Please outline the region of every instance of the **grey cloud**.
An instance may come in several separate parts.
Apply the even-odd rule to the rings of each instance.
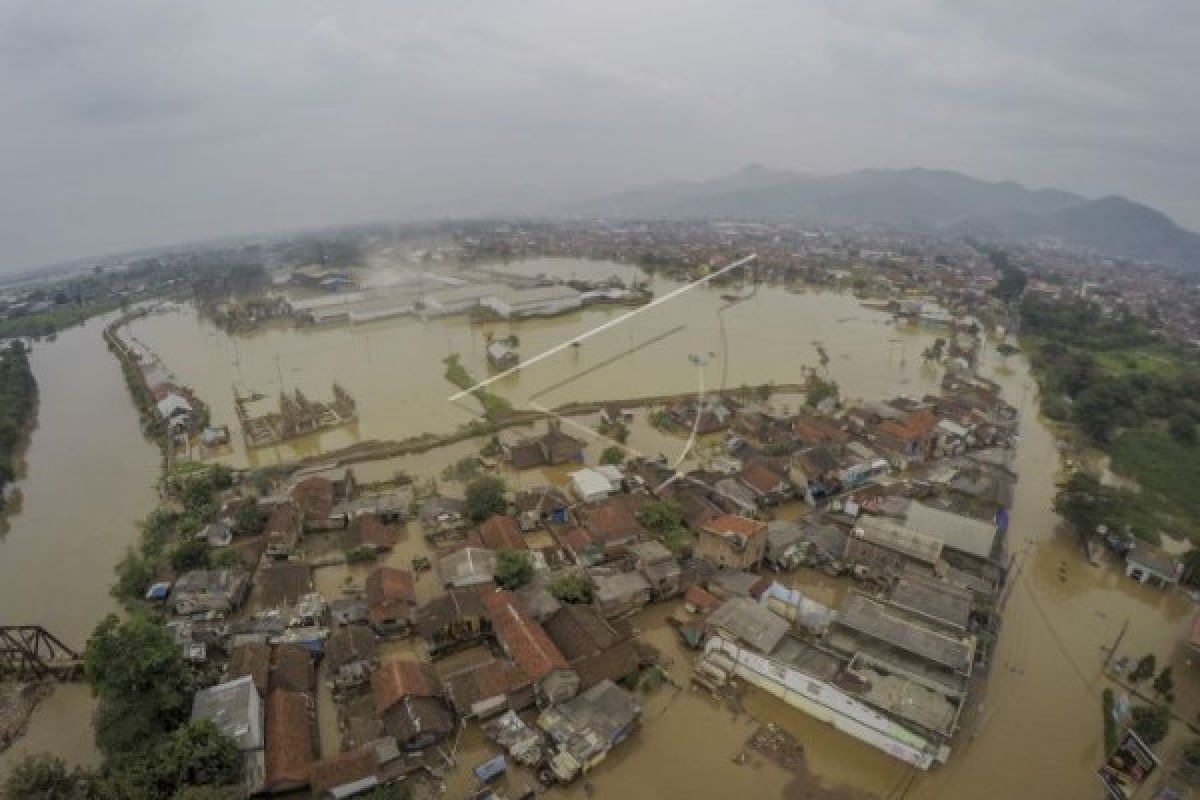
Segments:
[[[361,0],[352,4],[298,0],[186,3],[122,0],[97,3],[15,0],[0,6],[0,211],[1,270],[70,257],[237,232],[454,210],[457,201],[533,185],[551,196],[583,197],[665,178],[706,178],[754,161],[818,174],[872,166],[924,165],[1098,195],[1118,192],[1158,206],[1190,226],[1200,227],[1200,108],[1190,84],[1200,69],[1200,8],[1187,0],[1142,4],[1113,0],[1063,0],[1054,3],[942,0],[759,0],[755,3],[631,2]]]

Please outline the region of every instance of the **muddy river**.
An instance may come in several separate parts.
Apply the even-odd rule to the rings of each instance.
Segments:
[[[37,422],[26,455],[26,473],[18,484],[23,494],[23,508],[9,519],[9,532],[0,535],[0,617],[6,624],[42,624],[71,647],[80,648],[99,619],[117,606],[109,594],[115,563],[136,537],[136,521],[155,506],[159,451],[142,437],[137,416],[118,365],[100,335],[107,320],[96,319],[60,334],[55,341],[35,344],[31,359],[40,394]],[[71,761],[90,763],[96,758],[90,727],[91,702],[89,691],[83,684],[59,686],[34,716],[27,735],[0,757],[0,769],[26,751],[51,751]]]
[[[1060,462],[1054,437],[1036,417],[1036,390],[1021,357],[1002,364],[989,353],[984,366],[1023,413],[1016,465],[1019,476],[1009,535],[1018,563],[997,656],[977,728],[958,739],[949,765],[921,774],[761,693],[750,693],[739,713],[694,693],[663,686],[645,697],[645,725],[571,794],[604,797],[818,797],[821,789],[844,787],[843,797],[1009,800],[1013,798],[1097,798],[1101,792],[1094,773],[1101,756],[1101,671],[1105,650],[1129,621],[1120,654],[1136,658],[1147,651],[1175,667],[1177,713],[1192,720],[1200,706],[1200,682],[1183,646],[1195,606],[1181,593],[1166,594],[1128,582],[1114,565],[1088,566],[1050,509]],[[817,343],[828,353],[827,373],[850,399],[924,394],[940,376],[920,358],[933,333],[897,331],[885,314],[863,309],[851,296],[760,288],[753,298],[723,310],[722,290],[699,289],[494,387],[517,405],[639,396],[802,379],[805,369],[820,368]],[[24,508],[0,543],[0,605],[6,619],[43,622],[78,644],[110,603],[111,566],[134,535],[133,521],[151,507],[158,454],[143,440],[117,367],[94,322],[35,349],[34,366],[42,391],[41,421],[29,451]],[[238,435],[226,460],[242,465],[286,460],[367,439],[395,439],[429,430],[445,432],[471,419],[474,411],[445,402],[451,388],[442,378],[441,358],[456,351],[476,378],[485,376],[484,333],[517,334],[526,357],[612,317],[621,310],[587,311],[558,319],[482,325],[458,317],[303,329],[278,326],[249,335],[227,336],[184,307],[137,321],[129,331],[212,406],[214,422],[235,426],[232,385],[274,396],[283,385],[322,399],[335,379],[357,397],[359,424],[267,451],[245,452]],[[92,759],[86,693],[75,687],[59,691],[35,718],[30,734],[13,752],[48,748],[75,760]],[[814,776],[798,776],[753,755],[740,765],[734,761],[758,722],[774,722],[799,738]],[[425,475],[474,448],[465,442],[456,449],[355,467],[367,480],[387,478],[397,469]],[[681,651],[660,607],[637,619],[642,636],[673,659],[672,676],[685,683],[689,655]],[[459,763],[469,769],[492,753],[470,728],[455,745]],[[632,442],[651,450],[669,450],[679,442],[638,425]],[[318,584],[330,593],[362,571],[319,570]],[[448,781],[451,798],[472,788],[468,769],[457,770]],[[417,534],[392,555],[401,564],[420,547]],[[542,483],[549,475],[531,472],[521,482]],[[323,724],[324,742],[337,736]]]

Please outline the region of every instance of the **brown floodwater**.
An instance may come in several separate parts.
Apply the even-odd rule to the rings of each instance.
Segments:
[[[101,335],[106,319],[95,319],[59,334],[55,341],[35,343],[30,361],[39,387],[38,418],[26,455],[27,471],[18,484],[24,496],[22,509],[10,518],[8,532],[0,536],[0,618],[7,624],[42,624],[71,647],[81,648],[98,620],[117,606],[109,593],[115,563],[136,537],[136,521],[154,506],[160,454],[141,434],[138,419],[117,361],[109,353]],[[49,751],[75,762],[92,763],[96,757],[90,726],[91,702],[89,690],[81,684],[59,686],[34,715],[27,735],[0,757],[0,771],[25,752]]]
[[[622,308],[591,309],[556,318],[480,324],[461,316],[429,319],[404,318],[364,324],[298,328],[282,323],[249,334],[227,335],[186,306],[133,321],[125,333],[157,355],[177,381],[190,386],[211,406],[213,423],[230,425],[235,440],[226,460],[238,465],[287,461],[369,439],[394,440],[426,432],[448,432],[477,417],[477,401],[446,402],[456,389],[443,379],[443,358],[455,352],[476,379],[487,377],[486,334],[519,336],[521,357],[528,358],[629,310]],[[617,399],[805,380],[806,370],[818,367],[817,342],[828,353],[827,375],[839,383],[844,397],[873,399],[900,394],[921,395],[935,387],[939,372],[925,365],[920,355],[935,336],[928,330],[896,330],[887,314],[862,308],[852,296],[830,293],[794,293],[778,288],[759,288],[755,297],[723,310],[727,289],[701,287],[488,387],[520,408],[553,407],[570,401]],[[335,380],[358,400],[359,419],[355,425],[247,453],[237,429],[232,386],[266,395],[265,405],[273,406],[281,388],[300,389],[311,399],[328,398]],[[679,284],[657,279],[653,286],[660,295]]]
[[[948,765],[916,775],[907,767],[760,692],[750,691],[739,714],[695,693],[663,687],[645,697],[646,724],[568,795],[582,797],[804,797],[815,786],[753,755],[742,766],[733,762],[758,722],[774,722],[799,738],[820,787],[851,786],[881,798],[1095,798],[1101,793],[1095,775],[1102,748],[1100,697],[1105,650],[1129,621],[1119,654],[1135,658],[1149,651],[1175,668],[1177,714],[1191,720],[1200,708],[1200,679],[1183,643],[1195,610],[1187,595],[1150,590],[1125,579],[1115,564],[1089,566],[1050,508],[1060,462],[1054,436],[1036,416],[1036,393],[1023,358],[1013,356],[1002,367],[987,354],[984,365],[1023,413],[1016,458],[1018,481],[1009,535],[1018,566],[988,690],[977,699],[979,724],[959,737]],[[100,322],[93,322],[36,348],[33,361],[42,391],[40,423],[29,448],[24,507],[0,542],[0,603],[5,619],[43,622],[77,645],[102,613],[114,607],[107,594],[113,564],[134,536],[134,521],[152,507],[158,453],[142,439],[119,370],[100,339]],[[934,333],[897,331],[885,315],[862,309],[851,296],[759,289],[756,298],[726,310],[722,335],[719,291],[700,289],[494,387],[519,405],[533,399],[548,406],[578,399],[613,399],[764,382],[793,382],[818,364],[816,341],[829,353],[828,373],[850,398],[875,399],[930,391],[939,377],[919,356]],[[458,351],[475,376],[484,377],[483,332],[518,333],[526,357],[622,312],[588,311],[557,319],[485,326],[457,318],[310,329],[275,327],[242,337],[224,335],[185,307],[135,322],[130,330],[211,405],[216,422],[233,424],[232,383],[273,395],[282,383],[320,399],[335,379],[357,396],[361,418],[356,426],[248,456],[238,444],[227,459],[235,463],[267,463],[373,438],[394,439],[430,430],[447,431],[474,417],[445,399],[452,389],[442,378],[441,357]],[[75,761],[94,760],[86,688],[75,686],[59,690],[35,717],[29,734],[0,764],[27,750],[51,749]],[[444,450],[357,465],[361,480],[387,480],[399,470],[425,479],[481,444],[469,441]],[[688,660],[659,606],[636,619],[642,637],[672,658],[671,675],[686,683]],[[493,753],[472,726],[454,751],[461,766],[446,779],[452,798],[473,788],[469,768]],[[639,411],[629,444],[643,452],[679,455],[685,438],[654,431]],[[363,567],[318,569],[317,586],[332,597],[349,581],[361,586]],[[411,530],[387,560],[398,567],[428,551],[418,530]],[[505,474],[518,487],[564,479],[563,469]],[[320,697],[322,749],[337,746],[330,697]],[[836,581],[798,574],[793,580],[837,596]],[[422,598],[436,591],[432,576],[417,582]],[[1163,753],[1180,744],[1183,727],[1177,726]]]

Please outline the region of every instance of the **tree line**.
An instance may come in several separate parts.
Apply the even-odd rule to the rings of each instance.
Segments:
[[[36,412],[37,400],[37,385],[30,366],[25,345],[13,340],[0,354],[0,506],[3,505],[3,491],[16,475],[20,449],[25,441]]]

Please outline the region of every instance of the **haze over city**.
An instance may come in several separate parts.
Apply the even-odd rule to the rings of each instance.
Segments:
[[[1191,83],[1200,66],[1194,35],[1200,8],[1189,2],[1142,4],[1087,0],[1057,3],[839,2],[815,3],[490,3],[298,2],[171,4],[144,2],[89,4],[10,2],[0,8],[0,179],[8,191],[0,206],[1,269],[10,272],[60,260],[232,234],[357,222],[568,207],[574,202],[660,180],[712,178],[751,163],[815,174],[914,166],[960,170],[975,177],[1071,190],[1093,198],[1117,193],[1159,208],[1186,227],[1200,227],[1200,112]]]

